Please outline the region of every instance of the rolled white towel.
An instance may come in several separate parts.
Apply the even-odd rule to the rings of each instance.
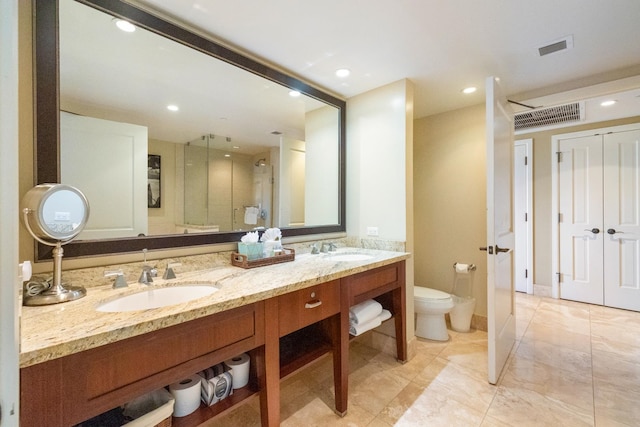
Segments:
[[[365,323],[377,317],[381,314],[382,310],[382,305],[378,302],[372,299],[370,299],[358,304],[351,307],[349,311],[349,316],[351,324],[358,324]]]
[[[350,323],[350,334],[356,336],[368,331],[381,325],[380,315],[368,321],[363,323],[356,324]]]

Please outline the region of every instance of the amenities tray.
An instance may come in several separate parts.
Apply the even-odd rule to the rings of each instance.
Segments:
[[[280,255],[276,255],[271,257],[249,260],[247,255],[245,255],[235,252],[231,253],[231,261],[232,265],[246,269],[264,266],[286,262],[294,261],[295,257],[295,252],[293,249],[283,248],[283,253]]]

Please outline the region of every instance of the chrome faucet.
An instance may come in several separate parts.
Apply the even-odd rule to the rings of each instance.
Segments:
[[[167,267],[164,274],[162,278],[166,280],[168,280],[176,278],[176,275],[173,269],[174,267],[178,267],[182,265],[181,263],[168,263]]]
[[[127,287],[128,286],[126,280],[125,282],[124,276],[122,270],[115,270],[113,271],[105,271],[104,273],[104,277],[116,276],[114,277],[116,277],[112,286],[114,289]]]
[[[143,269],[141,274],[138,280],[138,283],[147,284],[147,285],[153,282],[153,277],[157,277],[157,268],[147,265],[146,256],[148,250],[143,248],[144,262]]]
[[[321,248],[320,252],[325,253],[336,251],[336,244],[332,242],[323,242]]]

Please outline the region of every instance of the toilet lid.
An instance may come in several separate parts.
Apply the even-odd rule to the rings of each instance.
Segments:
[[[414,286],[414,296],[419,298],[437,300],[450,298],[450,294],[445,292],[434,289],[418,286]]]

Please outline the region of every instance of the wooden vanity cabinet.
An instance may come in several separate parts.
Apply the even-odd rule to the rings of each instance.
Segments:
[[[256,303],[212,315],[21,369],[21,427],[71,426],[125,403],[148,392],[180,380],[213,365],[247,351],[251,357],[250,384],[246,389],[236,390],[232,396],[211,407],[202,406],[193,414],[172,420],[175,427],[194,427],[256,392],[260,392],[262,426],[280,426],[280,379],[327,352],[332,352],[334,372],[335,412],[343,416],[347,410],[349,359],[349,307],[373,297],[394,315],[398,360],[403,362],[407,360],[405,314],[405,261],[395,263],[291,292]]]
[[[173,383],[220,362],[264,345],[264,304],[259,302],[169,327],[21,369],[21,418],[20,423],[21,427],[70,426],[93,417],[153,390]]]

